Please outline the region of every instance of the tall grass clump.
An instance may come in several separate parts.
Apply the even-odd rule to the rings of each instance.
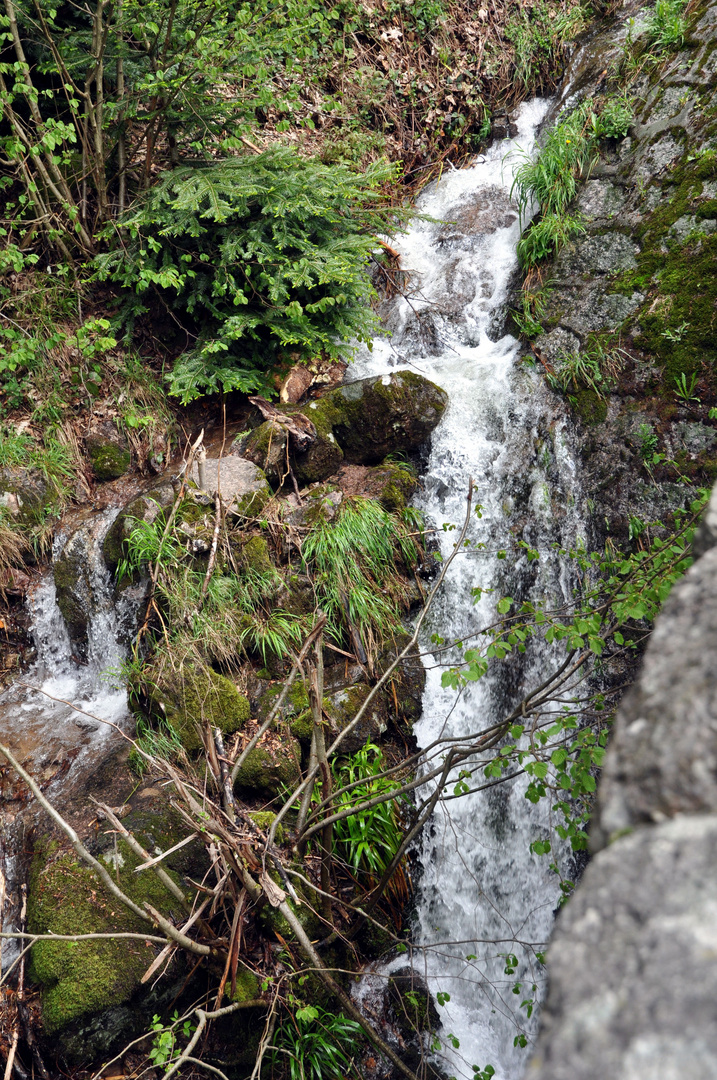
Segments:
[[[580,184],[587,179],[599,156],[598,146],[601,139],[624,137],[632,120],[632,111],[625,95],[605,99],[598,110],[591,101],[583,102],[549,132],[543,145],[532,155],[526,153],[515,173],[510,195],[516,199],[522,220],[537,202],[541,215],[520,240],[517,251],[522,265],[527,269],[556,254],[568,239],[585,231],[580,217],[570,214],[568,210],[577,193]]]
[[[344,861],[355,874],[366,875],[371,885],[380,879],[398,851],[403,837],[402,813],[411,805],[409,795],[403,795],[338,821],[333,825],[333,841],[336,856]],[[396,790],[402,785],[399,779],[379,775],[386,767],[382,751],[374,744],[367,742],[365,746],[333,769],[336,789],[349,788],[334,800],[333,811],[340,811]],[[406,892],[403,873],[394,877],[389,893],[395,890],[399,895]]]
[[[418,557],[418,549],[402,521],[388,513],[375,500],[357,498],[346,500],[335,522],[320,522],[305,539],[302,550],[304,563],[313,576],[318,604],[328,615],[328,631],[335,641],[341,641],[345,628],[353,638],[357,632],[368,655],[375,654],[384,638],[398,628],[400,609],[406,606],[406,590],[398,575],[398,562],[414,567]]]
[[[683,47],[687,34],[687,20],[684,14],[687,4],[687,0],[657,0],[653,9],[649,12],[643,25],[648,41],[648,47],[651,52],[659,54]]]

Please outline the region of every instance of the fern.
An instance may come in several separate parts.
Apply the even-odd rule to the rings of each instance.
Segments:
[[[188,330],[200,329],[196,349],[180,358],[170,378],[171,391],[186,403],[201,394],[233,389],[252,390],[263,384],[262,376],[287,354],[307,360],[319,354],[339,355],[351,340],[368,341],[377,323],[370,304],[374,294],[365,269],[377,235],[407,217],[381,205],[380,186],[392,176],[389,166],[377,165],[361,176],[341,166],[304,159],[287,147],[275,147],[257,156],[242,157],[201,167],[181,167],[166,175],[123,223],[130,239],[126,249],[98,257],[98,277],[118,282],[137,296],[154,293],[175,312]]]

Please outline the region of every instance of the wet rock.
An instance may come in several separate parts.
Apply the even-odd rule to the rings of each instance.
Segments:
[[[342,459],[351,464],[377,464],[390,453],[410,453],[425,442],[440,420],[448,401],[446,393],[433,383],[416,373],[402,371],[393,374],[362,380],[339,387],[307,407],[306,414],[314,422],[321,441],[321,451],[312,449],[306,455],[298,455],[296,460],[297,474],[306,477],[310,472],[313,480],[324,479],[337,469]]]
[[[131,462],[131,452],[113,424],[106,422],[97,426],[85,439],[85,447],[96,479],[102,482],[114,480],[122,476],[129,470]]]

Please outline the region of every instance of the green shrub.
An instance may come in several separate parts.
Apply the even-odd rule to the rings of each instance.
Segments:
[[[200,167],[180,167],[167,174],[151,191],[142,206],[123,219],[129,236],[127,247],[97,258],[98,278],[114,280],[137,295],[124,308],[128,321],[146,309],[147,294],[155,293],[199,339],[195,349],[179,358],[169,378],[170,392],[186,403],[205,393],[234,390],[250,391],[266,385],[265,373],[284,357],[308,359],[320,354],[335,356],[345,351],[347,340],[369,340],[377,321],[369,305],[374,292],[364,269],[380,232],[397,216],[380,206],[380,185],[393,176],[390,167],[377,164],[361,176],[340,165],[324,165],[279,145],[257,156],[249,155]]]

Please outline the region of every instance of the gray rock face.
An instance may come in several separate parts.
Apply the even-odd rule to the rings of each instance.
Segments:
[[[572,900],[561,915],[548,956],[550,987],[536,1053],[527,1071],[527,1080],[714,1080],[717,1070],[717,815],[682,817],[622,838],[593,860]]]
[[[717,599],[717,548],[707,552],[674,588],[655,627],[638,682],[622,705],[606,758],[591,832],[594,849],[602,848],[616,833],[645,823],[658,822],[679,813],[717,811]]]
[[[549,988],[535,1054],[527,1072],[528,1080],[679,1080],[707,1080],[717,1076],[717,769],[717,546],[717,491],[716,487],[694,546],[704,553],[674,588],[656,624],[638,682],[622,704],[607,754],[591,828],[591,842],[595,855],[571,901],[560,916],[548,954]]]

